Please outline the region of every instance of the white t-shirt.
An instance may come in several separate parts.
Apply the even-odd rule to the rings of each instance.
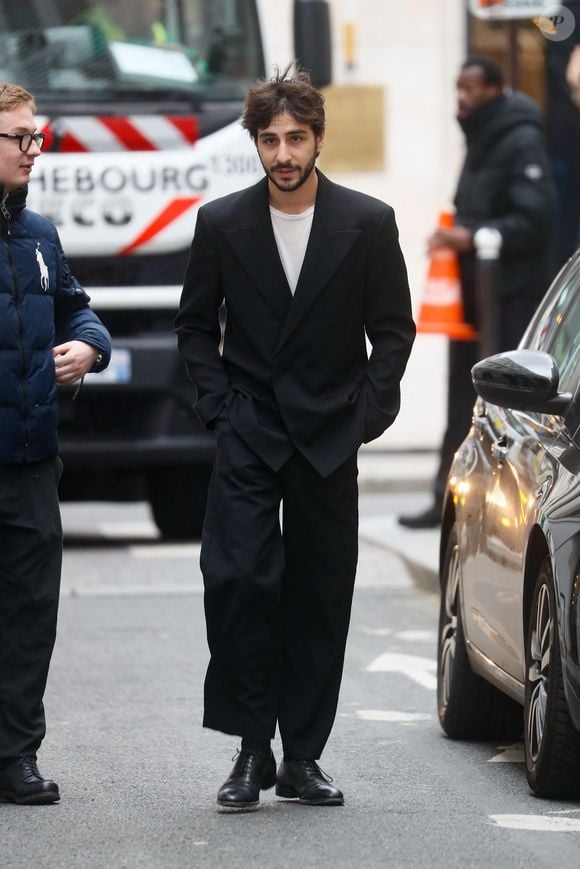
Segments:
[[[274,234],[280,257],[288,283],[293,295],[296,289],[306,250],[313,220],[314,205],[304,212],[297,214],[291,214],[280,211],[270,206],[270,210]]]

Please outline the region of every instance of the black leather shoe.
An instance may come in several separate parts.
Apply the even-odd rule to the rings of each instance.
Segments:
[[[228,810],[246,810],[256,808],[259,803],[259,796],[260,790],[265,790],[273,787],[276,782],[276,763],[272,751],[269,756],[246,750],[242,750],[239,754],[230,775],[218,791],[217,801],[220,808]]]
[[[325,774],[313,760],[290,760],[281,762],[277,775],[276,795],[289,799],[297,798],[300,803],[310,805],[343,805],[344,801],[342,792],[331,784],[332,779]]]
[[[438,527],[441,523],[441,508],[435,503],[422,512],[417,514],[398,517],[398,521],[401,526],[411,529],[426,529]]]
[[[34,756],[19,756],[12,763],[0,770],[0,800],[13,802],[24,805],[37,805],[57,802],[60,798],[58,785],[54,781],[44,779],[40,773]]]

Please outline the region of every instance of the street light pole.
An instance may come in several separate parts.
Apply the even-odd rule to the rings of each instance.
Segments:
[[[484,358],[499,352],[499,342],[501,331],[501,312],[499,303],[497,283],[498,265],[503,239],[498,229],[491,227],[481,227],[475,234],[473,239],[476,252],[477,267],[476,272],[476,288],[479,319],[480,345],[480,357]]]

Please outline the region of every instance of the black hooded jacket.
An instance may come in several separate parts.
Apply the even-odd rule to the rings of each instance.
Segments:
[[[503,240],[498,278],[499,299],[521,295],[541,299],[551,279],[552,237],[555,203],[548,156],[543,139],[543,120],[541,110],[533,100],[519,92],[503,94],[482,106],[460,123],[466,137],[467,150],[455,197],[456,223],[468,227],[473,233],[482,226],[498,228]],[[466,317],[472,321],[477,321],[475,310],[475,253],[460,256]]]

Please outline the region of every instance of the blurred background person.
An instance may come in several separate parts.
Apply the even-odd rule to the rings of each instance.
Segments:
[[[80,14],[73,22],[93,25],[99,29],[108,41],[134,41],[160,45],[165,45],[171,41],[163,22],[165,10],[165,0],[142,0],[138,4],[132,0],[102,0],[100,4],[92,5],[85,12]]]
[[[428,241],[429,250],[447,248],[457,252],[459,259],[465,319],[477,327],[475,232],[481,227],[495,227],[502,236],[501,255],[497,271],[497,288],[501,316],[497,326],[496,343],[500,350],[515,349],[551,278],[552,236],[554,213],[554,194],[548,155],[543,140],[543,118],[539,106],[522,92],[506,92],[501,67],[495,61],[484,57],[475,57],[464,62],[457,81],[457,119],[465,136],[466,153],[454,200],[456,212],[454,228],[437,230]],[[430,528],[439,526],[446,480],[454,453],[467,433],[476,396],[471,380],[471,369],[479,357],[479,342],[450,340],[448,360],[447,422],[430,506],[419,514],[399,517],[399,524],[409,528]]]

